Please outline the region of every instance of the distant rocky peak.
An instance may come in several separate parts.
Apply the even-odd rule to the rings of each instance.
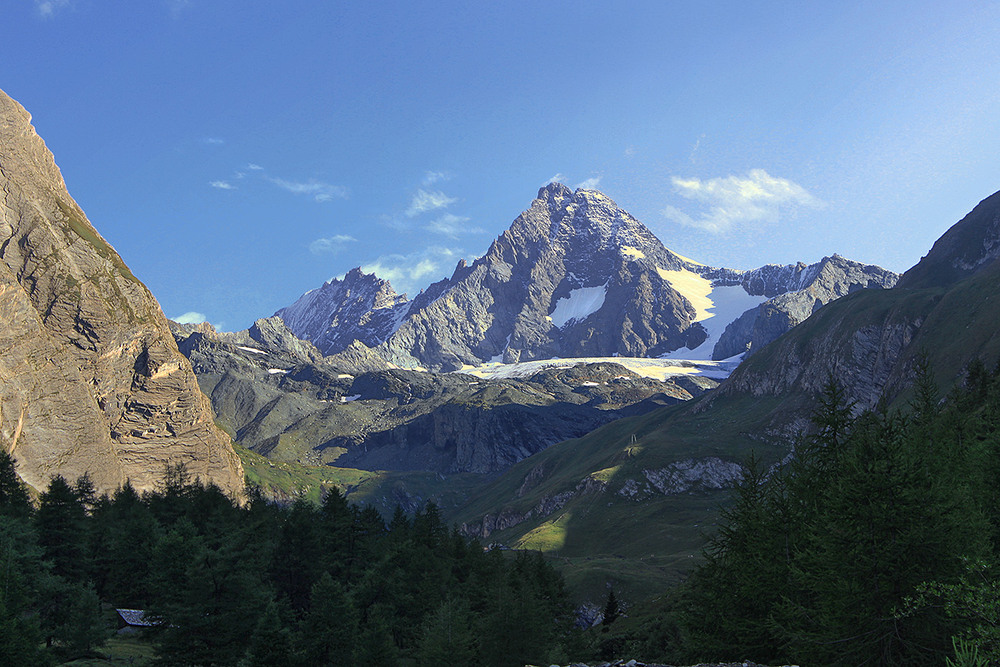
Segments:
[[[568,187],[561,183],[557,182],[552,182],[539,189],[536,199],[545,203],[553,210],[557,210],[565,205],[565,202],[573,197],[573,193]]]
[[[365,273],[359,266],[347,272],[341,282],[347,291],[351,293],[371,294],[375,295],[376,300],[384,305],[375,307],[390,307],[401,300],[406,301],[406,294],[401,295],[396,292],[389,281],[378,277],[375,273]]]
[[[359,268],[353,268],[341,279],[335,278],[316,289],[303,294],[295,303],[274,313],[296,337],[312,343],[325,355],[341,352],[357,340],[370,347],[376,345],[395,330],[409,305],[406,295],[397,294],[388,281],[364,272]]]

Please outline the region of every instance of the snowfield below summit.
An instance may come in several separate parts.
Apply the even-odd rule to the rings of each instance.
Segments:
[[[663,381],[680,376],[701,376],[718,380],[726,379],[742,360],[742,354],[723,361],[665,359],[625,357],[598,357],[539,360],[509,364],[495,363],[487,363],[477,366],[466,366],[457,372],[485,379],[500,379],[529,377],[542,370],[552,368],[568,368],[583,363],[616,363],[644,377]]]
[[[607,292],[607,283],[601,286],[581,288],[571,290],[569,297],[560,298],[557,302],[554,310],[549,316],[553,325],[558,328],[562,328],[571,321],[581,321],[590,315],[596,312],[603,306]]]

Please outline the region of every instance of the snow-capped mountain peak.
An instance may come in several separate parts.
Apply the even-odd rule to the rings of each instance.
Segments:
[[[278,312],[291,330],[329,355],[358,339],[393,364],[408,368],[455,369],[501,359],[507,362],[564,357],[658,357],[711,359],[720,341],[742,353],[761,336],[726,334],[727,326],[772,297],[792,291],[812,290],[808,297],[811,309],[860,287],[891,286],[897,276],[876,267],[864,267],[835,255],[815,264],[770,265],[747,271],[706,266],[668,250],[652,232],[603,193],[552,183],[540,189],[537,198],[492,244],[486,254],[469,265],[460,261],[452,276],[435,283],[411,301],[393,291],[388,283],[357,269],[301,297],[296,303]]]

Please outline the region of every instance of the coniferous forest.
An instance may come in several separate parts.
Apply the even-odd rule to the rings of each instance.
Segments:
[[[334,489],[319,507],[302,500],[284,508],[252,495],[246,504],[235,504],[218,489],[189,480],[183,468],[169,468],[159,491],[140,495],[128,485],[110,497],[96,497],[86,476],[72,484],[56,476],[34,506],[17,478],[11,457],[1,454],[0,467],[0,664],[47,665],[90,654],[109,637],[109,608],[141,609],[157,625],[148,631],[160,665],[338,665],[455,664],[516,665],[558,657],[571,649],[573,616],[559,575],[536,553],[487,552],[448,529],[432,503],[411,518],[398,511],[387,525],[375,509],[352,506]]]
[[[813,416],[815,430],[797,444],[794,458],[782,467],[767,469],[750,460],[733,503],[723,511],[722,527],[711,540],[702,563],[684,585],[661,600],[656,611],[618,640],[646,656],[676,663],[749,659],[770,664],[880,665],[1000,665],[1000,369],[989,373],[980,362],[970,365],[963,386],[941,397],[926,362],[921,362],[906,410],[855,410],[834,378],[829,380]]]
[[[86,476],[72,483],[56,476],[34,504],[16,476],[14,460],[0,454],[0,649],[6,664],[50,664],[85,654],[108,639],[108,607],[143,609],[157,625],[149,631],[160,664],[239,665],[517,665],[633,655],[676,664],[745,659],[774,664],[986,665],[1000,663],[1000,373],[973,363],[962,386],[941,398],[926,365],[921,363],[907,409],[857,411],[831,377],[814,413],[815,429],[796,443],[795,456],[781,466],[765,468],[753,459],[700,564],[685,583],[649,607],[636,606],[623,620],[611,591],[604,627],[585,634],[573,628],[573,612],[560,575],[537,554],[486,551],[447,528],[433,504],[409,518],[399,509],[387,525],[375,509],[352,506],[334,489],[318,507],[302,500],[282,507],[252,494],[239,505],[214,488],[189,479],[182,467],[168,469],[159,491],[140,495],[128,485],[110,497],[96,497]]]

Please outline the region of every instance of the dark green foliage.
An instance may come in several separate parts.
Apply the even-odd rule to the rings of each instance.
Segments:
[[[296,663],[293,650],[294,645],[291,631],[280,613],[278,604],[270,602],[257,624],[250,640],[250,645],[245,656],[239,663],[240,667],[294,667]],[[336,664],[334,663],[311,662],[307,664]]]
[[[75,582],[83,582],[88,574],[86,542],[86,508],[76,490],[61,476],[55,476],[51,480],[47,490],[41,494],[39,507],[34,518],[39,534],[39,542],[43,549],[44,557],[52,563],[53,573]]]
[[[40,608],[53,581],[49,569],[42,559],[42,555],[33,526],[24,518],[0,515],[0,664],[21,665],[39,665],[47,663],[47,657],[40,649],[43,637],[40,616]]]
[[[325,665],[354,664],[354,657],[358,639],[360,616],[353,600],[341,583],[325,572],[311,590],[309,611],[300,625],[299,645],[305,664]]]
[[[28,517],[33,510],[27,490],[17,475],[15,460],[5,451],[0,448],[0,516]]]
[[[942,403],[926,360],[919,360],[910,414],[888,413],[882,408],[857,414],[835,381],[828,382],[814,415],[815,433],[799,442],[793,463],[767,472],[751,460],[733,504],[723,514],[724,524],[706,552],[705,563],[696,571],[673,606],[670,644],[690,660],[752,659],[763,662],[791,660],[805,664],[868,664],[897,665],[940,664],[953,651],[952,636],[959,634],[986,653],[996,637],[967,611],[973,609],[996,622],[996,577],[988,576],[978,587],[969,586],[964,563],[995,559],[1000,514],[995,494],[1000,467],[1000,379],[977,366],[970,369],[968,386]]]
[[[377,667],[395,667],[399,662],[399,649],[394,639],[390,626],[392,613],[386,606],[377,604],[366,610],[364,620],[355,649],[356,664]]]
[[[610,625],[619,617],[620,613],[619,603],[618,602],[613,589],[610,589],[608,594],[603,612],[603,616],[602,623],[605,625]]]
[[[418,664],[422,667],[449,667],[453,665],[474,664],[476,655],[476,641],[472,625],[472,615],[467,602],[449,597],[442,603],[434,614],[430,616],[424,627],[418,651]]]
[[[100,606],[143,609],[157,625],[147,632],[163,665],[373,665],[466,663],[507,664],[539,662],[567,641],[569,611],[559,576],[538,556],[487,554],[447,528],[434,504],[409,517],[399,510],[388,528],[376,510],[352,506],[334,489],[318,507],[302,500],[285,507],[268,504],[251,490],[246,504],[236,504],[216,487],[194,481],[183,466],[169,467],[158,490],[141,496],[128,484],[109,497],[97,497],[86,475],[73,484],[54,476],[34,512],[8,458],[0,458],[0,664],[42,664],[86,656],[110,635]],[[499,646],[508,651],[501,661],[488,653]]]
[[[92,513],[91,530],[91,546],[94,562],[94,582],[100,597],[118,608],[146,609],[151,599],[149,585],[152,579],[151,565],[155,548],[162,536],[160,525],[155,519],[147,504],[141,498],[130,484],[126,484],[110,498],[104,498],[98,501]]]

